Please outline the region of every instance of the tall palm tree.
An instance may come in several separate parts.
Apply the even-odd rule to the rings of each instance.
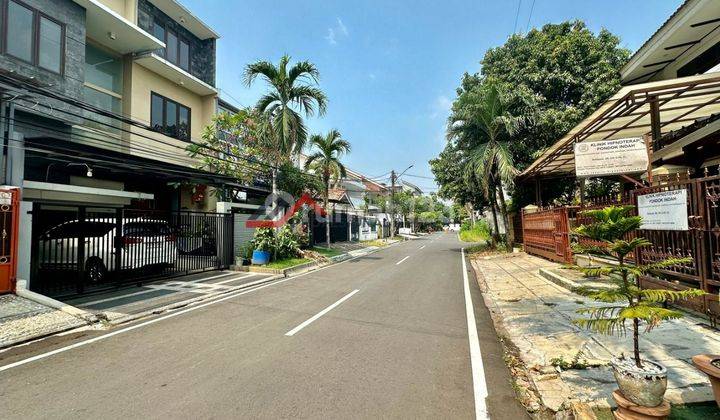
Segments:
[[[306,61],[300,61],[289,67],[290,58],[285,54],[276,65],[268,61],[259,61],[248,65],[244,72],[244,80],[247,86],[251,86],[255,79],[259,77],[267,83],[269,91],[259,99],[256,105],[257,110],[268,115],[271,122],[270,126],[274,132],[272,138],[279,153],[288,159],[300,153],[304,147],[307,139],[307,132],[301,113],[310,118],[316,113],[321,116],[325,114],[327,106],[327,97],[317,86],[319,79],[319,72],[313,63]],[[277,164],[272,173],[273,193],[277,193]]]
[[[447,136],[463,138],[471,145],[470,158],[466,166],[466,174],[480,182],[485,198],[492,200],[493,210],[500,200],[500,210],[506,229],[509,225],[508,215],[503,186],[511,184],[518,172],[514,165],[513,158],[509,148],[510,137],[516,133],[523,123],[523,119],[511,115],[498,87],[493,82],[488,82],[480,89],[464,93],[465,97],[460,99],[457,106],[449,120]],[[499,200],[495,199],[497,193]]]
[[[317,150],[308,157],[304,168],[309,169],[321,176],[324,188],[323,194],[324,206],[327,220],[326,225],[326,241],[328,248],[330,245],[330,231],[329,192],[331,181],[334,182],[341,178],[346,176],[346,170],[344,166],[340,161],[342,155],[350,152],[351,148],[350,143],[342,138],[342,136],[338,130],[332,130],[324,136],[318,135],[314,135],[310,137],[310,145]]]

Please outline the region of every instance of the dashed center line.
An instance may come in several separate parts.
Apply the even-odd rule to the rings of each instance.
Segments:
[[[419,247],[419,249],[423,249],[427,246],[426,245],[422,245],[424,246]]]
[[[351,292],[340,299],[317,314],[302,323],[293,329],[289,331],[284,335],[288,336],[292,336],[313,322],[351,297],[360,290],[356,289]]]
[[[408,256],[405,257],[396,263],[396,265],[398,265],[402,263],[410,257]]]

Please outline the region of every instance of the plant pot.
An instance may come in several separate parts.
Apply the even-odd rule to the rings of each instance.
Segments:
[[[692,356],[692,360],[697,369],[708,375],[718,407],[720,407],[720,368],[712,363],[720,364],[720,355],[702,354],[700,355]]]
[[[642,359],[643,368],[636,367],[634,358],[622,357],[611,359],[614,376],[621,392],[626,399],[638,405],[645,407],[656,407],[663,403],[663,398],[667,388],[667,371],[665,367],[657,363]]]
[[[269,263],[270,261],[271,254],[269,251],[255,250],[254,249],[252,256],[252,264],[255,265],[264,265]]]

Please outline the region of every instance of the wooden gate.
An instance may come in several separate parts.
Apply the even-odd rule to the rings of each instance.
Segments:
[[[0,239],[0,294],[15,292],[17,267],[17,254],[19,211],[19,189],[0,189],[0,226],[2,229]]]
[[[568,207],[554,208],[529,212],[523,211],[522,218],[524,249],[528,253],[544,257],[559,262],[568,263],[572,263],[572,254],[570,246],[569,230]]]

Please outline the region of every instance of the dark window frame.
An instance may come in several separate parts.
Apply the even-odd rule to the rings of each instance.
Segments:
[[[159,26],[163,28],[164,32],[164,37],[161,41],[165,43],[166,47],[162,49],[162,53],[161,56],[169,62],[186,71],[191,74],[192,66],[192,45],[187,38],[169,27],[160,23],[155,19],[153,19],[153,27],[151,32],[155,34],[155,26]],[[171,33],[175,36],[177,41],[175,51],[177,60],[175,61],[168,60],[168,41],[167,43],[169,33]],[[187,68],[181,66],[180,62],[181,50],[181,42],[188,46],[188,64]]]
[[[66,27],[65,23],[58,20],[35,8],[20,0],[2,0],[2,23],[3,27],[0,36],[2,54],[6,55],[20,61],[31,65],[54,74],[64,76],[66,49]],[[31,50],[31,61],[25,60],[24,58],[18,57],[8,52],[7,49],[9,3],[12,2],[31,11],[33,15],[31,33],[32,31]],[[40,29],[41,17],[60,26],[60,72],[41,66],[39,62],[40,52]]]
[[[156,92],[151,91],[150,110],[150,124],[153,130],[168,136],[182,141],[191,142],[191,124],[192,112],[191,108]],[[186,109],[188,114],[187,123],[187,136],[186,138],[179,136],[179,129],[177,131],[176,135],[172,135],[168,134],[167,123],[167,103],[169,102],[173,103],[176,107],[175,117],[176,125],[179,128],[180,116],[180,112],[181,108]],[[153,95],[162,101],[162,117],[163,127],[160,129],[155,129],[152,119],[153,110],[152,106],[153,102]]]

